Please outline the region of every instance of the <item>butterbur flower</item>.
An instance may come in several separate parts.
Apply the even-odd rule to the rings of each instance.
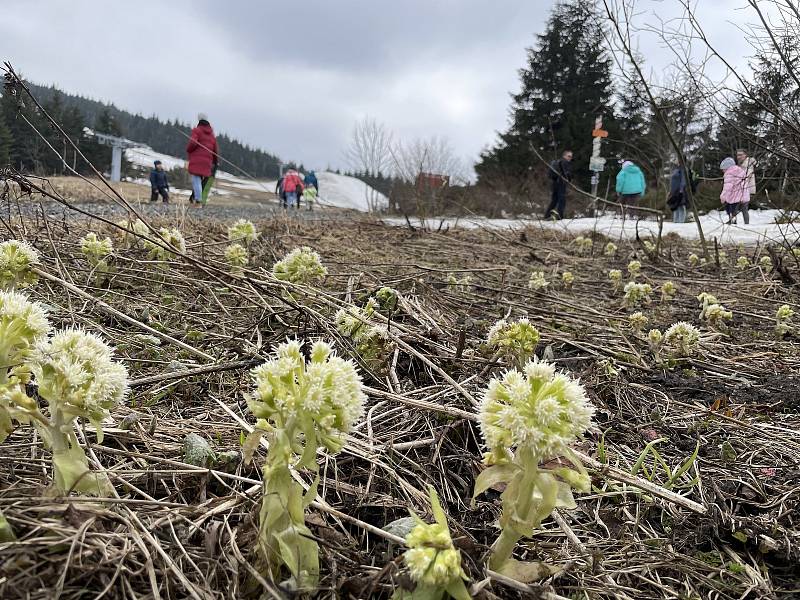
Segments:
[[[718,251],[718,255],[717,253],[718,259],[720,264],[724,264],[727,262],[727,258],[728,258],[727,252],[723,251]]]
[[[719,304],[719,302],[713,294],[705,292],[701,292],[697,297],[698,302],[700,303],[701,311],[699,317],[701,320],[706,318],[706,314],[707,310],[710,305]]]
[[[562,282],[565,288],[570,288],[574,282],[574,275],[569,271],[564,271],[562,274]]]
[[[737,259],[736,265],[738,269],[743,270],[747,269],[750,265],[751,264],[747,256],[739,256]]]
[[[228,240],[231,242],[239,242],[248,245],[256,240],[259,236],[255,226],[251,221],[244,219],[240,219],[227,229]]]
[[[101,424],[111,408],[123,400],[127,390],[128,381],[126,368],[113,360],[113,351],[97,336],[79,329],[69,329],[55,334],[49,342],[40,346],[33,367],[40,397],[47,401],[49,412],[49,425],[39,428],[46,442],[53,452],[54,479],[57,489],[62,492],[71,490],[98,495],[107,494],[110,484],[104,473],[90,473],[87,459],[74,433],[74,419],[81,418],[90,421],[97,430],[98,441],[102,442]]]
[[[145,247],[145,241],[140,236],[150,236],[151,232],[144,222],[137,218],[136,220],[124,219],[116,223],[120,227],[126,230],[123,235],[123,243],[126,248]]]
[[[541,271],[534,271],[531,275],[528,284],[529,289],[537,291],[546,289],[550,283],[546,279],[545,274]]]
[[[604,250],[604,254],[607,256],[615,256],[618,249],[617,245],[613,242],[609,242],[605,245]]]
[[[399,296],[399,292],[391,287],[383,286],[375,294],[375,298],[381,311],[387,314],[391,314],[397,309]]]
[[[692,355],[696,348],[700,340],[700,331],[694,326],[685,322],[677,322],[668,328],[663,336],[664,344],[669,347],[671,354],[675,357],[687,357]]]
[[[777,309],[776,316],[776,323],[775,332],[781,337],[788,333],[790,333],[793,329],[792,319],[795,313],[795,311],[788,305],[783,305]]]
[[[662,345],[663,337],[662,332],[658,329],[653,328],[649,331],[647,336],[648,344],[651,350],[657,358]]]
[[[704,307],[704,317],[712,328],[717,328],[722,325],[724,320],[730,320],[732,317],[732,312],[725,309],[722,305],[715,303]]]
[[[249,261],[247,249],[239,243],[232,243],[226,249],[224,255],[226,261],[232,268],[232,272],[241,272],[248,263]]]
[[[328,344],[318,341],[311,346],[310,360],[307,364],[300,351],[300,342],[289,341],[279,345],[272,359],[250,371],[256,389],[248,399],[248,407],[257,418],[280,428],[294,421],[298,433],[303,432],[306,446],[317,447],[316,442],[335,453],[341,450],[346,436],[363,413],[363,407],[366,397],[362,390],[362,382],[352,362],[336,356]],[[318,439],[308,439],[315,431]]]
[[[435,523],[431,524],[426,523],[412,512],[416,524],[406,537],[407,549],[403,556],[403,560],[408,569],[412,580],[416,583],[418,588],[441,588],[440,595],[427,597],[441,597],[446,590],[453,597],[469,597],[464,586],[463,581],[466,577],[461,565],[461,555],[453,544],[445,514],[441,507],[438,496],[432,487],[429,490]],[[463,594],[447,589],[452,584],[463,589]]]
[[[17,240],[8,240],[0,244],[0,289],[12,291],[34,285],[38,280],[38,276],[31,268],[39,264],[39,256],[37,251],[26,242]]]
[[[656,250],[656,244],[649,240],[645,240],[643,243],[645,250],[648,254],[655,254]]]
[[[651,300],[650,295],[652,293],[652,289],[651,285],[646,283],[642,284],[631,281],[626,284],[624,288],[624,294],[623,301],[628,306],[635,306],[644,303],[650,304]]]
[[[335,316],[337,331],[342,335],[351,338],[355,344],[356,351],[369,369],[381,372],[386,366],[386,362],[392,347],[388,332],[385,327],[371,324],[368,320],[379,306],[378,302],[371,297],[363,309],[351,305],[348,309],[340,309]]]
[[[159,229],[159,235],[163,241],[169,246],[176,249],[182,254],[186,254],[186,245],[184,237],[178,229],[163,227]],[[144,245],[149,251],[150,258],[160,260],[170,260],[175,257],[175,253],[170,250],[152,242],[145,240]]]
[[[699,256],[697,254],[693,253],[688,256],[688,261],[690,265],[690,266],[695,267],[699,264],[700,260]]]
[[[676,295],[677,291],[675,284],[671,281],[666,281],[661,285],[662,301],[664,302],[671,301],[674,297]]]
[[[641,262],[637,260],[633,260],[628,263],[627,269],[631,277],[634,279],[640,274],[641,268]]]
[[[279,280],[297,284],[309,285],[321,282],[328,273],[327,269],[322,264],[319,254],[308,247],[295,248],[273,266],[273,275]]]
[[[524,318],[510,323],[504,320],[498,320],[489,332],[487,341],[488,346],[494,350],[498,356],[508,359],[512,365],[520,366],[532,357],[540,339],[539,331],[526,319]]]
[[[582,236],[577,236],[573,241],[576,246],[578,250],[578,253],[582,255],[586,254],[590,254],[593,247],[593,242],[591,238]]]
[[[88,232],[80,241],[80,248],[81,252],[87,259],[90,264],[97,265],[105,258],[113,253],[113,244],[111,239],[107,237],[102,240],[98,238],[97,234],[93,232]]]
[[[647,317],[641,312],[637,311],[629,316],[629,323],[631,328],[634,332],[639,333],[646,327],[649,321]]]
[[[523,370],[511,369],[502,376],[491,380],[480,404],[479,421],[485,444],[495,456],[507,456],[507,452],[525,448],[541,461],[564,454],[568,446],[581,436],[589,428],[594,410],[590,404],[584,388],[575,380],[563,373],[557,373],[554,365],[534,359],[526,364]]]
[[[616,269],[612,269],[608,271],[608,279],[612,282],[613,286],[615,292],[618,291],[622,281],[622,274],[621,270]]]
[[[759,265],[764,269],[772,269],[773,265],[772,261],[770,256],[765,255],[761,257],[759,261]]]
[[[455,290],[462,292],[469,291],[471,284],[472,278],[470,275],[466,275],[462,278],[458,278],[455,274],[451,273],[447,277],[446,281],[448,289]]]

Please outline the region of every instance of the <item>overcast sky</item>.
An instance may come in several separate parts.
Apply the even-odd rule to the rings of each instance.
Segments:
[[[366,114],[384,122],[401,137],[439,135],[448,137],[461,157],[471,162],[506,124],[510,93],[518,88],[517,69],[525,63],[525,50],[543,28],[553,0],[307,0],[297,3],[260,0],[172,0],[168,2],[133,0],[123,3],[94,0],[0,0],[0,59],[7,60],[31,80],[103,100],[135,112],[193,121],[198,111],[206,112],[216,129],[312,168],[346,167],[343,151],[355,121]],[[742,0],[696,0],[711,38],[730,50],[734,61],[743,65],[747,47],[736,48],[736,24],[747,20]],[[639,0],[640,23],[679,15],[680,0]],[[639,45],[650,66],[658,69],[673,58],[652,36]]]

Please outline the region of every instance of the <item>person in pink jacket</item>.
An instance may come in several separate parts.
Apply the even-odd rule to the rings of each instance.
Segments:
[[[743,204],[749,203],[750,197],[746,171],[742,168],[738,166],[733,158],[727,157],[720,163],[720,168],[724,172],[723,187],[720,197],[721,203],[725,205],[726,212],[728,216],[728,224],[736,224],[736,215]]]

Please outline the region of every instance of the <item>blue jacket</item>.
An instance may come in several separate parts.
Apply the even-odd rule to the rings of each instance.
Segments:
[[[319,186],[317,178],[313,170],[304,176],[304,184],[306,187],[313,186],[319,191]]]
[[[631,164],[622,169],[617,175],[616,180],[616,192],[622,195],[644,194],[646,187],[644,175],[640,168],[634,164]]]
[[[687,183],[684,171],[682,168],[677,168],[672,171],[670,182],[670,195],[678,193],[685,193],[686,183]]]
[[[168,177],[166,171],[160,170],[153,168],[150,173],[150,181],[152,189],[169,189]]]

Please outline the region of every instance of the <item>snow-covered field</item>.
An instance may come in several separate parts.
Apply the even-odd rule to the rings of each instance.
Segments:
[[[361,181],[355,178],[330,172],[317,172],[320,188],[319,205],[368,212],[371,204],[379,209],[386,208],[388,204],[388,198]],[[185,167],[185,160],[157,152],[146,146],[125,149],[125,156],[132,164],[151,169],[155,160],[160,160],[166,170]],[[216,173],[218,182],[228,187],[245,191],[265,192],[272,193],[276,186],[276,181],[243,178],[221,170]],[[229,190],[216,190],[216,194],[228,196],[234,193]],[[136,180],[133,182],[149,185],[147,180]]]
[[[621,216],[616,214],[606,214],[595,218],[578,218],[559,221],[546,221],[533,218],[527,219],[490,219],[477,217],[463,218],[428,219],[428,226],[438,228],[442,220],[450,227],[504,229],[514,230],[529,227],[537,227],[560,230],[576,234],[594,230],[613,239],[634,238],[638,227],[639,236],[644,237],[650,235],[657,236],[659,227],[655,220],[637,220],[629,218],[624,221]],[[726,225],[727,218],[724,213],[715,211],[701,216],[700,221],[706,239],[710,241],[716,238],[721,243],[735,243],[754,244],[758,242],[782,242],[786,240],[794,244],[800,240],[800,223],[778,224],[774,221],[783,215],[781,210],[750,210],[750,225],[744,225],[740,214],[737,225]],[[696,239],[700,236],[695,222],[680,224],[664,221],[662,236],[673,232],[686,239]],[[385,218],[383,222],[394,225],[406,226],[405,218]],[[420,222],[411,219],[412,224]]]

